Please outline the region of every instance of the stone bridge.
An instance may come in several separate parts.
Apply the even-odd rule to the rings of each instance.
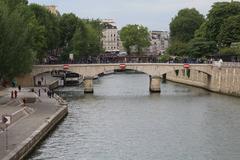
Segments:
[[[184,64],[178,64],[156,63],[126,63],[125,65],[125,69],[127,69],[142,72],[148,75],[149,75],[150,79],[149,89],[153,92],[160,92],[160,77],[165,77],[167,73],[176,71],[177,70],[184,70]],[[93,92],[93,78],[98,75],[105,72],[120,69],[120,64],[69,64],[68,67],[67,71],[73,72],[82,75],[84,78],[84,90],[86,93]],[[27,75],[18,78],[19,83],[23,85],[33,86],[34,84],[34,77],[40,74],[57,70],[64,70],[64,65],[37,65],[33,66],[32,72]],[[210,79],[212,75],[212,70],[213,66],[210,64],[190,64],[189,68],[190,70],[194,70],[205,73]]]

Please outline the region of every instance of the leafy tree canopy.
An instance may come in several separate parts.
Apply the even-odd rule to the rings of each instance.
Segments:
[[[71,43],[72,51],[78,59],[81,58],[86,58],[90,56],[95,56],[102,52],[101,36],[100,37],[97,29],[96,31],[96,26],[89,22],[80,21],[80,22],[73,36]]]
[[[30,31],[31,31],[31,27],[29,23],[26,23],[26,21],[25,17],[21,15],[21,11],[17,9],[16,9],[10,12],[8,5],[1,1],[0,2],[0,31],[1,29],[0,36],[0,78],[7,79],[11,80],[14,77],[21,74],[29,72],[31,69],[32,64],[33,60],[34,52],[32,48],[32,37]]]
[[[222,25],[221,24],[220,32],[217,38],[220,45],[223,46],[230,47],[233,42],[240,42],[240,14],[236,16],[232,16],[226,19]]]
[[[123,45],[129,54],[131,53],[131,49],[132,47],[136,48],[138,54],[141,54],[143,51],[143,49],[149,46],[150,46],[149,32],[147,28],[141,25],[128,25],[124,27],[123,27],[120,32],[120,37],[123,43]]]
[[[45,34],[46,39],[47,49],[50,50],[57,48],[59,45],[60,37],[59,32],[59,17],[53,14],[44,7],[37,4],[31,4],[29,7],[33,12],[39,24],[40,25],[46,30],[42,32],[46,33]]]
[[[179,11],[177,16],[174,18],[170,24],[170,35],[171,41],[178,41],[185,42],[189,42],[194,36],[195,31],[198,29],[205,20],[203,15],[198,12],[195,8],[190,9],[186,8]]]
[[[187,56],[188,54],[188,44],[186,43],[184,43],[180,41],[176,41],[172,42],[170,47],[167,49],[167,53],[170,55],[184,57],[182,56]]]
[[[221,26],[223,25],[225,20],[232,16],[238,15],[240,12],[240,2],[234,1],[232,2],[216,2],[212,7],[212,8],[207,16],[206,28],[205,33],[206,31],[205,35],[207,39],[217,41],[219,35],[221,30]]]
[[[60,28],[60,46],[67,46],[71,40],[75,32],[78,25],[79,19],[75,14],[71,13],[69,14],[63,14],[60,18],[59,26]]]
[[[200,38],[196,38],[192,40],[191,40],[188,45],[188,56],[191,57],[195,58],[199,58],[212,55],[216,54],[218,51],[217,45],[215,41],[207,41],[206,39]]]

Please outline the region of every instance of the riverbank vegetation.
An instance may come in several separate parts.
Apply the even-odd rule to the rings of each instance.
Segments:
[[[190,58],[214,57],[227,55],[231,55],[240,56],[240,2],[234,1],[230,2],[217,2],[213,4],[211,9],[207,15],[206,18],[202,15],[195,9],[183,9],[179,11],[177,15],[170,24],[170,38],[171,44],[167,51],[168,55],[178,56],[182,56]]]
[[[45,6],[41,6],[37,4],[28,4],[28,0],[0,0],[0,80],[10,80],[15,77],[31,71],[32,64],[37,64],[46,62],[50,63],[56,59],[56,58],[66,62],[69,58],[69,54],[72,53],[77,58],[85,57],[98,54],[102,52],[102,45],[101,41],[103,28],[99,20],[87,19],[81,19],[72,13],[60,15],[59,13],[55,14],[51,13]]]

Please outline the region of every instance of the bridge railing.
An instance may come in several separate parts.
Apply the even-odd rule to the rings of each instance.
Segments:
[[[222,63],[218,61],[214,61],[213,64],[215,66],[220,67],[235,68],[240,68],[240,62],[222,62]]]
[[[222,67],[226,67],[235,68],[239,68],[240,66],[240,62],[223,62]]]

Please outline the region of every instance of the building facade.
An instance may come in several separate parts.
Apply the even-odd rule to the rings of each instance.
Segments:
[[[119,51],[119,46],[120,46],[119,42],[120,40],[117,27],[115,22],[111,19],[105,19],[101,21],[103,22],[102,23],[104,27],[103,30],[103,37],[102,39],[103,47],[105,50],[105,52],[115,52]]]
[[[53,5],[46,5],[48,6],[43,6],[53,14],[56,15],[60,15],[59,11],[57,10],[57,6]]]
[[[151,31],[150,34],[150,40],[151,44],[148,49],[148,55],[159,55],[164,53],[168,47],[169,45],[169,32],[165,31]]]

